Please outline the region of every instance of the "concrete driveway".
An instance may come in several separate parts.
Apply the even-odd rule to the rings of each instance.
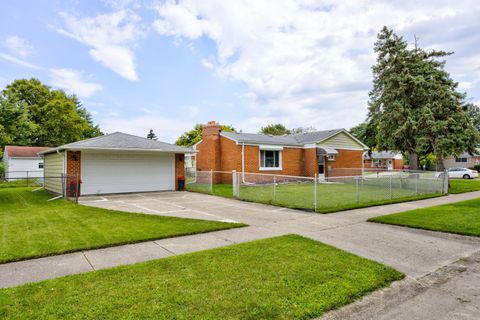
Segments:
[[[480,197],[480,192],[424,200],[413,202],[361,209],[326,215],[228,199],[203,194],[184,192],[166,192],[82,198],[83,204],[112,209],[182,217],[247,223],[250,227],[242,229],[214,232],[216,236],[231,242],[240,242],[289,233],[296,233],[337,247],[364,257],[378,261],[393,267],[405,273],[407,278],[391,287],[377,292],[360,301],[325,315],[329,319],[371,319],[374,314],[376,319],[479,319],[480,312],[480,239],[437,232],[433,232],[365,222],[368,218],[403,211]]]

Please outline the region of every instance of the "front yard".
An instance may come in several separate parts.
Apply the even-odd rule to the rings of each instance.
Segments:
[[[65,200],[45,201],[53,196],[43,191],[32,192],[30,188],[0,188],[0,224],[2,231],[0,238],[0,263],[83,250],[164,238],[200,233],[243,226],[242,224],[235,224],[211,221],[188,219],[122,212],[73,204]]]
[[[326,213],[358,208],[410,201],[440,196],[438,193],[420,194],[416,195],[413,190],[394,187],[390,193],[389,186],[359,185],[357,194],[357,185],[350,183],[319,183],[317,186],[317,212]],[[313,210],[315,200],[313,183],[293,183],[289,184],[279,184],[276,189],[274,195],[273,185],[240,186],[240,199],[243,200],[275,205],[292,208],[305,209]],[[214,195],[231,198],[233,194],[232,184],[214,184],[212,190]],[[187,190],[195,192],[210,193],[210,187],[204,184],[187,184]]]
[[[415,228],[454,233],[473,236],[480,236],[480,198],[478,199],[470,200],[432,207],[403,212],[395,214],[387,215],[369,219],[368,221],[404,226]]]
[[[480,179],[468,180],[454,179],[450,179],[449,182],[449,193],[452,194],[456,194],[475,191],[480,191]]]
[[[403,274],[393,269],[324,244],[295,235],[289,235],[200,252],[82,274],[0,290],[0,318],[5,319],[43,319],[47,318],[82,319],[295,319],[309,319],[319,316],[325,312],[349,303],[378,288],[388,286],[391,282],[404,278]]]

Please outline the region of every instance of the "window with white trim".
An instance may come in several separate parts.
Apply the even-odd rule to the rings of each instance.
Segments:
[[[335,161],[335,154],[327,154],[327,157],[328,161]]]
[[[458,157],[454,159],[457,161],[455,162],[460,163],[467,163],[467,158],[463,157]]]
[[[260,168],[263,169],[281,169],[281,151],[273,150],[260,150]]]
[[[38,168],[41,169],[45,168],[44,167],[44,163],[43,162],[39,162],[38,164]]]

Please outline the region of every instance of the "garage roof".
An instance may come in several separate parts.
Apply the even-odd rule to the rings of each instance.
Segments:
[[[39,157],[38,153],[49,149],[49,147],[41,147],[19,146],[5,146],[6,154],[11,158],[37,158]]]
[[[67,144],[41,152],[39,154],[45,154],[63,150],[112,150],[135,151],[152,151],[178,153],[193,153],[194,150],[163,142],[132,135],[120,132],[116,132],[114,133],[105,135],[72,143]]]

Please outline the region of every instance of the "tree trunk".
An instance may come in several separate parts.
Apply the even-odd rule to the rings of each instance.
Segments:
[[[409,156],[409,165],[412,170],[418,170],[419,166],[419,162],[418,155],[417,153],[409,153],[408,158]]]
[[[436,171],[442,171],[442,173],[445,169],[444,163],[443,161],[443,157],[439,154],[436,153],[435,155],[436,159]]]

